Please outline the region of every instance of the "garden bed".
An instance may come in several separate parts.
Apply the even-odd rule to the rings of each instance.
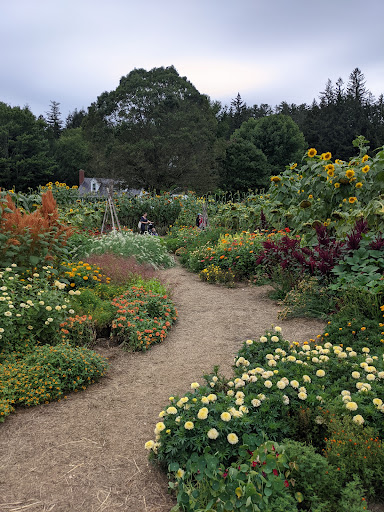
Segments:
[[[151,437],[161,405],[167,401],[170,393],[183,393],[195,379],[218,363],[222,372],[229,374],[234,356],[246,338],[258,336],[273,324],[282,324],[284,335],[292,340],[301,341],[314,337],[323,331],[324,323],[318,320],[298,319],[281,322],[277,318],[279,307],[267,297],[270,287],[238,287],[231,289],[209,285],[200,281],[198,277],[177,266],[161,272],[165,279],[173,287],[173,299],[179,311],[179,320],[165,341],[144,353],[127,353],[104,342],[96,348],[97,352],[109,358],[110,370],[102,380],[88,388],[86,393],[72,393],[67,400],[27,409],[20,409],[1,426],[2,465],[0,471],[0,510],[17,512],[26,506],[29,512],[54,511],[52,512],[128,510],[132,512],[168,512],[175,502],[167,492],[167,477],[148,462],[144,444]]]

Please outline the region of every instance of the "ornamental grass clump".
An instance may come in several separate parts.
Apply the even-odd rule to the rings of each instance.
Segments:
[[[151,265],[154,269],[163,268],[168,268],[174,266],[174,260],[168,253],[164,244],[160,238],[155,236],[144,236],[128,232],[113,232],[103,235],[97,238],[89,238],[83,250],[84,254],[83,258],[86,260],[89,256],[110,253],[128,258],[133,256],[138,263]]]
[[[94,255],[90,256],[87,260],[91,265],[95,265],[103,271],[109,278],[111,283],[116,284],[128,283],[133,281],[139,276],[144,279],[147,280],[154,278],[157,274],[153,267],[148,264],[139,264],[134,257],[126,258],[115,254],[105,253],[107,254]]]
[[[112,303],[116,310],[115,318],[112,322],[111,336],[116,338],[120,342],[125,349],[146,351],[152,344],[161,342],[166,338],[168,330],[177,319],[177,311],[173,303],[166,295],[162,295],[146,290],[142,287],[133,286],[120,296],[115,298]]]

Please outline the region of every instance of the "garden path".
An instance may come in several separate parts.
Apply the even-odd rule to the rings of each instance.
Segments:
[[[162,277],[172,288],[174,301],[179,309],[179,319],[163,344],[155,346],[147,353],[127,353],[116,347],[99,346],[98,351],[109,357],[111,367],[108,376],[83,393],[70,395],[68,400],[18,411],[7,419],[0,427],[0,512],[168,512],[174,503],[167,491],[167,478],[148,462],[144,443],[154,437],[153,431],[160,411],[167,402],[170,395],[186,393],[193,381],[202,381],[201,376],[211,371],[214,365],[220,365],[220,373],[230,374],[234,355],[247,338],[257,338],[273,325],[280,325],[286,338],[292,341],[303,341],[322,332],[324,324],[319,320],[301,319],[282,321],[277,320],[278,306],[266,296],[270,287],[240,286],[230,289],[201,282],[198,277],[178,266],[160,272]]]

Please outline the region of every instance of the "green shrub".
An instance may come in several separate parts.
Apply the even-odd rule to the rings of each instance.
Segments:
[[[368,497],[380,496],[384,496],[384,441],[377,436],[377,432],[374,428],[368,427],[363,428],[352,421],[349,416],[336,416],[331,417],[330,430],[329,435],[326,440],[326,445],[324,454],[330,464],[334,465],[339,472],[339,478],[346,482],[350,481],[355,477],[359,478],[364,489],[366,489]]]
[[[66,344],[60,344],[56,346],[43,345],[34,347],[32,351],[26,354],[12,353],[5,358],[0,365],[0,399],[14,407],[18,405],[31,406],[41,403],[47,403],[54,400],[65,398],[65,393],[85,389],[104,375],[108,367],[106,360],[101,356],[90,350],[78,347],[74,348]]]
[[[246,440],[252,444],[243,444],[239,450],[235,461],[228,467],[224,467],[217,455],[213,455],[207,452],[200,456],[193,452],[187,463],[184,471],[175,463],[169,465],[169,472],[176,472],[177,485],[171,483],[169,487],[177,489],[178,510],[189,512],[197,510],[216,510],[222,512],[235,509],[243,511],[254,510],[265,511],[276,510],[284,503],[294,506],[294,501],[288,498],[290,484],[286,477],[288,466],[283,447],[271,442],[264,442],[254,436],[249,436]]]
[[[0,352],[8,353],[17,350],[21,351],[26,350],[38,342],[54,344],[60,341],[59,328],[60,324],[68,314],[70,304],[69,297],[64,284],[55,279],[55,273],[51,267],[44,267],[38,272],[27,272],[19,274],[15,263],[0,272]]]

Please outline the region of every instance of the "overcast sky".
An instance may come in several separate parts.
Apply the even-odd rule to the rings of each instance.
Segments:
[[[357,67],[365,74],[367,88],[377,97],[384,92],[384,0],[105,0],[0,0],[0,33],[1,61],[0,100],[12,106],[29,106],[35,115],[45,114],[49,109],[51,100],[59,102],[63,119],[75,109],[87,108],[102,92],[117,89],[120,78],[136,68],[150,69],[157,67],[174,65],[180,75],[187,77],[200,92],[227,105],[239,93],[247,105],[266,103],[274,106],[283,101],[290,103],[311,103],[324,89],[328,77],[335,83],[340,76],[346,83],[353,69]]]

